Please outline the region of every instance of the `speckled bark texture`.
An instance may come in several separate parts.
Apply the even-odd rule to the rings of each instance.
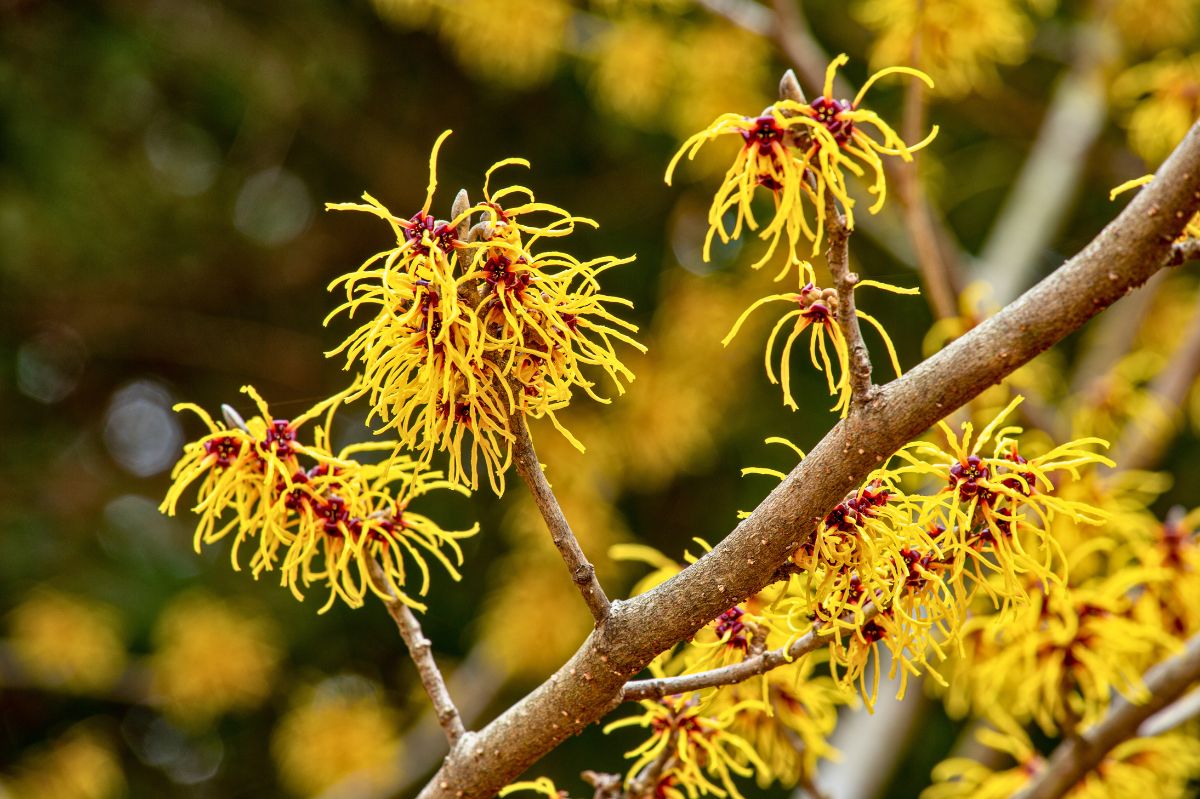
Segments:
[[[655,590],[627,601],[613,601],[609,615],[555,675],[479,732],[465,734],[420,796],[424,799],[488,799],[565,739],[603,716],[618,701],[623,684],[660,652],[683,639],[733,605],[760,590],[831,509],[875,467],[898,448],[1056,342],[1134,288],[1171,260],[1173,241],[1200,204],[1200,131],[1195,127],[1154,179],[1086,248],[1012,304],[900,378],[877,389],[830,432],[769,496],[707,555]]]

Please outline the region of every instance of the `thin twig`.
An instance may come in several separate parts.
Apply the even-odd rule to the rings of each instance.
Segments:
[[[389,597],[384,603],[409,651],[423,686],[431,701],[438,719],[452,748],[466,732],[459,713],[450,696],[443,677],[432,654],[430,641],[424,634],[420,624],[409,607],[396,597],[381,568],[373,559],[368,559],[368,573],[376,586]]]
[[[513,435],[513,460],[517,471],[526,483],[551,534],[552,539],[598,626],[608,617],[610,603],[596,576],[594,568],[583,552],[542,470],[523,413],[517,412],[511,415],[511,431]]]
[[[714,687],[735,684],[796,661],[800,657],[825,647],[832,640],[829,634],[822,634],[815,628],[786,647],[769,650],[736,663],[714,669],[685,675],[627,682],[622,691],[622,699],[628,701],[669,696]],[[873,605],[867,605],[861,617],[862,624],[877,616],[878,609]]]
[[[851,232],[831,193],[826,193],[826,214],[829,246],[827,253],[828,264],[834,280],[838,301],[837,317],[846,341],[850,362],[851,402],[856,407],[868,401],[872,390],[872,370],[870,358],[862,336],[855,305],[854,289],[859,279],[857,274],[850,271],[848,245]]]
[[[1063,796],[1092,770],[1101,764],[1106,754],[1123,741],[1140,735],[1139,729],[1147,719],[1182,695],[1193,683],[1200,679],[1200,635],[1190,640],[1184,652],[1151,668],[1146,674],[1144,682],[1149,692],[1149,700],[1140,704],[1135,704],[1120,696],[1103,720],[1077,738],[1064,742],[1056,749],[1043,769],[1039,771],[1026,789],[1018,795],[1018,799],[1056,799]]]

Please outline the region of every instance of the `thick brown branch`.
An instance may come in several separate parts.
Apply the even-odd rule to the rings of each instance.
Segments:
[[[396,597],[378,564],[370,559],[368,566],[371,578],[375,585],[389,597],[384,603],[409,651],[423,686],[430,699],[439,722],[452,748],[466,732],[459,713],[450,696],[442,675],[432,655],[431,642],[424,634],[419,622],[409,607]]]
[[[1141,725],[1152,715],[1172,702],[1200,678],[1200,635],[1190,640],[1184,652],[1151,668],[1145,676],[1145,683],[1151,696],[1145,704],[1134,704],[1122,697],[1117,699],[1105,719],[1081,735],[1065,742],[1056,749],[1045,766],[1022,793],[1018,794],[1018,799],[1056,799],[1063,796],[1093,769],[1100,765],[1106,754],[1123,741],[1138,736]]]
[[[1148,186],[1082,251],[1022,297],[898,379],[875,390],[871,413],[852,414],[839,422],[777,488],[713,550],[658,588],[629,600],[613,602],[610,614],[557,673],[485,728],[463,740],[421,795],[422,799],[486,799],[568,737],[579,732],[612,707],[624,685],[656,655],[689,636],[732,605],[758,592],[839,501],[895,450],[1077,328],[1163,267],[1182,227],[1200,205],[1200,128],[1194,128]]]
[[[837,207],[831,194],[826,194],[826,218],[828,242],[827,258],[829,267],[834,280],[838,303],[837,318],[847,344],[852,394],[851,405],[858,407],[869,400],[872,389],[872,368],[868,352],[863,340],[855,305],[854,289],[859,279],[857,274],[850,271],[848,246],[851,230],[847,227],[845,218]]]
[[[796,640],[789,646],[763,652],[736,663],[706,671],[673,677],[631,681],[623,689],[622,698],[627,701],[651,698],[658,698],[708,688],[735,684],[785,665],[795,663],[798,658],[827,646],[832,638],[828,634],[822,635],[815,629]],[[861,618],[863,623],[873,618],[879,611],[871,604]]]
[[[525,482],[551,534],[552,539],[597,624],[601,623],[609,613],[610,603],[596,576],[594,568],[580,547],[544,474],[539,461],[523,415],[519,412],[512,414],[513,458],[516,469]]]

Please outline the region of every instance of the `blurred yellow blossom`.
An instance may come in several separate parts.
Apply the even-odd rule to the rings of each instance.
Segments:
[[[177,598],[162,612],[155,629],[156,650],[150,662],[155,694],[173,719],[186,724],[203,725],[226,713],[256,707],[272,692],[281,654],[279,629],[267,618],[245,612],[217,598],[201,593],[188,593]]]
[[[386,704],[377,687],[363,679],[355,677],[331,678],[302,693],[293,706],[279,722],[272,736],[271,749],[284,786],[297,796],[312,797],[344,779],[353,777],[364,790],[377,789],[389,783],[397,774],[401,749],[397,714]]]
[[[1183,46],[1192,41],[1196,33],[1198,7],[1195,0],[1116,0],[1111,9],[1113,27],[1127,44],[1147,51],[1154,52],[1170,47]]]
[[[934,79],[937,94],[955,97],[993,85],[998,81],[996,64],[1017,64],[1025,59],[1034,31],[1034,26],[1021,0],[865,0],[854,8],[854,14],[864,25],[877,33],[870,52],[872,68],[878,69],[891,64],[911,62],[915,52],[918,65]]]
[[[730,108],[761,108],[769,99],[762,87],[769,84],[768,71],[769,47],[765,40],[727,24],[707,24],[683,30],[679,38],[679,46],[673,49],[677,79],[672,97],[673,101],[667,112],[671,133],[681,137],[688,136]],[[710,159],[708,163],[716,164],[718,160]]]
[[[550,76],[561,54],[572,7],[566,0],[456,0],[445,4],[439,13],[442,35],[452,46],[460,64],[482,80],[498,85],[522,88],[542,82]]]
[[[614,21],[612,26],[597,42],[596,61],[591,80],[591,87],[600,105],[632,123],[645,127],[659,127],[663,122],[662,111],[673,85],[672,54],[676,45],[671,32],[664,26],[647,18],[633,17]]]
[[[0,797],[15,799],[116,799],[126,794],[126,784],[119,757],[110,737],[95,722],[82,722],[39,749],[24,756],[12,776],[0,775]]]
[[[1182,139],[1200,114],[1200,55],[1183,56],[1176,53],[1166,53],[1149,62],[1135,65],[1118,77],[1113,86],[1114,99],[1120,105],[1131,109],[1127,118],[1130,147],[1149,164],[1156,165],[1166,157]]]
[[[113,686],[122,676],[127,658],[119,617],[115,609],[100,603],[44,588],[35,592],[13,610],[9,618],[11,642],[15,656],[32,677],[45,686],[67,691],[86,693],[101,692]]]

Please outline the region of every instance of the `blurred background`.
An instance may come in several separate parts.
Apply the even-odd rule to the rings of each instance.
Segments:
[[[441,739],[391,619],[377,603],[317,615],[320,597],[299,604],[273,581],[231,571],[225,548],[192,552],[191,520],[157,511],[183,443],[203,433],[196,419],[171,412],[176,401],[250,409],[238,387],[253,382],[279,415],[296,414],[347,384],[341,360],[324,358],[351,330],[343,318],[321,326],[335,302],[324,286],[392,243],[387,227],[364,215],[324,213],[324,202],[354,201],[365,190],[405,217],[423,201],[429,148],[441,130],[455,129],[440,155],[439,216],[461,185],[478,197],[485,168],[505,156],[527,156],[537,196],[601,223],[571,240],[577,256],[638,255],[635,264],[606,273],[606,292],[632,298],[649,354],[624,353],[638,380],[609,407],[579,399],[563,419],[590,450],[580,456],[548,424],[534,430],[542,461],[610,595],[623,595],[646,568],[608,557],[612,545],[640,541],[678,558],[694,537],[718,541],[771,486],[769,478],[738,476],[746,465],[788,468],[791,454],[762,440],[779,434],[809,448],[834,421],[822,376],[796,363],[799,412],[786,411],[762,370],[766,315],[725,350],[718,343],[745,305],[773,290],[769,272],[750,272],[761,243],[718,247],[710,264],[700,258],[709,199],[737,144],[712,145],[667,188],[661,174],[678,144],[723,112],[755,114],[770,101],[783,69],[795,65],[810,99],[830,54],[850,53],[847,81],[859,86],[874,65],[917,64],[934,76],[939,88],[915,97],[898,78],[876,85],[869,104],[889,119],[941,126],[915,172],[892,175],[893,202],[876,218],[864,218],[851,246],[857,270],[872,278],[925,289],[927,299],[863,293],[859,303],[887,325],[907,368],[1062,262],[1116,214],[1109,188],[1155,169],[1198,114],[1197,0],[812,0],[761,4],[748,0],[372,0],[182,0],[83,2],[0,0],[0,777],[0,797],[411,796],[441,760]],[[518,480],[506,494],[433,501],[427,510],[450,526],[483,525],[467,543],[463,582],[437,581],[423,621],[465,715],[481,724],[546,677],[582,640],[590,621]],[[1175,475],[1160,508],[1195,498],[1200,476],[1193,386],[1200,350],[1193,310],[1196,280],[1183,269],[1137,293],[1018,377],[1039,399],[1027,424],[1122,437],[1132,421],[1160,420],[1133,445],[1137,459]],[[875,783],[836,796],[915,796],[962,727],[917,690],[896,725],[870,761]],[[594,726],[536,768],[580,794],[580,770],[619,771],[636,734],[604,736]],[[759,796],[785,795],[780,786],[745,787]],[[361,436],[359,420],[345,419],[340,433]]]

